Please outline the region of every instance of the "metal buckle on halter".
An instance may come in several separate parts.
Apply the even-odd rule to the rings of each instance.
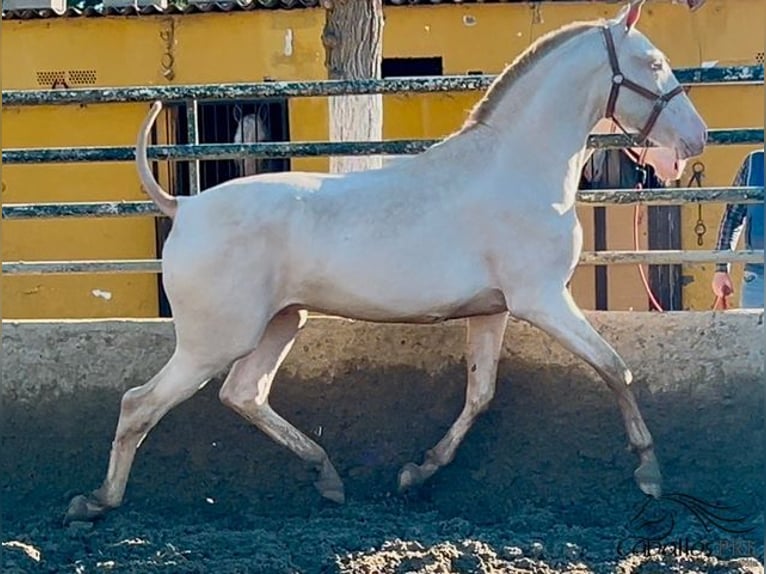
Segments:
[[[610,66],[612,70],[612,85],[608,99],[605,117],[613,120],[616,125],[626,134],[628,133],[615,116],[615,109],[621,87],[627,88],[648,99],[653,101],[653,110],[639,134],[639,145],[643,144],[648,138],[661,112],[667,105],[671,99],[684,90],[680,85],[673,90],[664,94],[657,94],[625,78],[620,69],[617,53],[611,31],[605,24],[602,29],[605,40]]]

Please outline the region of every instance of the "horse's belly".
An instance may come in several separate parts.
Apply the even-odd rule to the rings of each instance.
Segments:
[[[311,311],[358,320],[386,323],[405,323],[430,324],[474,316],[495,314],[508,310],[503,293],[498,289],[487,289],[464,301],[459,301],[437,306],[384,306],[377,302],[368,302],[361,304],[348,301],[343,304],[330,305],[324,304],[306,306]]]
[[[390,275],[386,278],[373,276],[359,276],[355,280],[338,277],[315,284],[306,293],[304,303],[310,310],[354,319],[381,322],[435,323],[468,316],[493,314],[506,310],[506,300],[500,289],[483,280],[482,274],[455,276],[448,274],[436,274],[428,281],[422,277],[403,273]]]
[[[295,234],[297,248],[291,249],[292,260],[297,261],[294,286],[307,308],[360,320],[429,323],[476,314],[490,314],[502,311],[505,306],[505,299],[500,291],[493,262],[497,257],[486,229],[481,234],[459,218],[444,216],[435,207],[416,222],[405,225],[397,221],[342,220],[331,226],[313,221],[301,228],[311,229],[311,233]]]

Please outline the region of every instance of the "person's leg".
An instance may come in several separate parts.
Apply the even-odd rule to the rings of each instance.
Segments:
[[[764,281],[763,272],[759,273],[745,270],[741,286],[740,308],[764,308]]]

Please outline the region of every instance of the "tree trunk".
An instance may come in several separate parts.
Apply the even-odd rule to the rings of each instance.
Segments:
[[[328,79],[335,80],[381,78],[383,15],[382,0],[323,0],[322,4],[326,11],[326,18],[322,38],[325,49],[325,63],[328,73]],[[330,141],[378,141],[382,139],[382,94],[367,95],[329,96]],[[330,172],[337,173],[362,170],[382,166],[381,156],[332,156],[330,160]]]

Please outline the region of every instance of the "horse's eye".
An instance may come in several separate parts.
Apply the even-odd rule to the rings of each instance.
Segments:
[[[662,61],[658,60],[654,60],[650,65],[651,69],[654,71],[659,71],[663,69],[663,65]]]

